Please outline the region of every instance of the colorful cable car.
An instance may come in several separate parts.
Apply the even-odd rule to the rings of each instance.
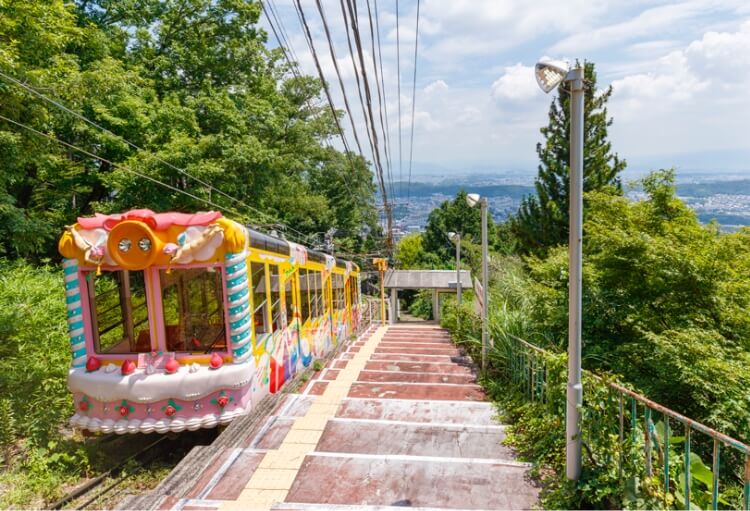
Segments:
[[[249,412],[266,394],[278,392],[296,373],[331,352],[336,345],[357,329],[360,318],[359,268],[354,264],[248,228],[215,212],[186,213],[155,213],[149,210],[133,210],[126,213],[81,218],[63,234],[58,246],[62,256],[72,360],[67,384],[74,397],[76,410],[70,422],[76,427],[103,433],[172,432],[214,427]]]

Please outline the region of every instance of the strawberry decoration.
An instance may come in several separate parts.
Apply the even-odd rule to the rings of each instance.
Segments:
[[[78,404],[78,409],[82,412],[87,413],[91,407],[90,402],[87,396],[84,395],[80,402]]]
[[[167,417],[171,417],[183,408],[181,406],[175,403],[173,399],[169,399],[166,405],[162,406],[161,409]]]
[[[97,370],[101,367],[101,362],[97,357],[91,356],[89,356],[86,365],[86,371],[89,372],[93,372]]]
[[[135,373],[136,365],[134,361],[130,359],[126,359],[123,363],[121,367],[121,374],[123,375],[127,375],[132,374],[134,371]]]
[[[172,374],[176,373],[179,369],[180,365],[175,358],[171,358],[166,362],[165,367],[165,372],[168,374]]]
[[[126,418],[131,413],[135,411],[135,408],[126,401],[128,400],[122,400],[121,404],[116,409],[121,417]]]
[[[214,352],[210,360],[210,366],[212,369],[216,369],[220,368],[223,364],[223,360],[222,358],[218,353]]]
[[[221,391],[217,397],[211,400],[211,403],[217,405],[222,411],[230,402],[234,401],[233,396],[227,396],[225,392]]]

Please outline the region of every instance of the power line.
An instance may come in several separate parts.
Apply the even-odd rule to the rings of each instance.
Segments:
[[[208,188],[209,193],[214,191],[223,196],[257,214],[265,217],[275,222],[279,222],[276,218],[247,204],[243,201],[232,196],[215,187],[209,183],[191,174],[186,170],[178,167],[148,152],[141,147],[129,141],[123,137],[100,125],[52,98],[49,97],[30,86],[0,71],[0,77],[20,87],[41,99],[57,107],[84,122],[116,138],[132,148],[142,152],[147,153],[157,161]]]
[[[324,89],[333,118],[348,157],[353,168],[354,162],[351,156],[351,151],[348,145],[335,108],[327,81],[325,79],[317,53],[315,49],[311,33],[301,5],[300,0],[295,0],[295,7],[304,31],[307,43],[314,60],[315,65]],[[364,157],[360,152],[360,156]]]
[[[396,0],[396,39],[397,43],[396,47],[397,59],[397,83],[398,105],[398,142],[399,164],[399,183],[400,193],[403,180],[402,171],[403,160],[402,159],[402,125],[401,102],[401,81],[400,77],[401,73],[400,58],[400,47],[399,0]],[[403,195],[402,192],[398,195]]]
[[[306,43],[314,60],[319,76],[324,88],[329,105],[333,114],[335,123],[344,146],[347,157],[351,165],[352,172],[356,172],[356,167],[353,159],[351,155],[352,151],[349,147],[334,107],[328,83],[325,79],[306,18],[300,2],[298,0],[295,5],[296,12],[305,36]],[[356,130],[352,123],[356,143],[361,157],[366,161],[362,151]],[[346,174],[342,174],[343,181],[350,193],[355,194]],[[343,89],[342,91],[346,103],[346,95]],[[352,119],[351,113],[349,111],[350,119]],[[347,112],[349,110],[347,102]]]
[[[387,136],[385,127],[386,123],[383,118],[383,110],[386,109],[386,121],[387,119],[387,105],[384,103],[385,91],[384,85],[381,93],[382,74],[382,54],[380,51],[380,36],[378,30],[378,52],[381,56],[380,62],[381,70],[379,74],[376,57],[375,36],[375,30],[373,26],[372,12],[370,6],[370,0],[366,0],[370,30],[372,53],[372,64],[375,76],[375,82],[378,95],[378,100],[380,108],[378,109],[386,161],[386,165],[389,181],[391,185],[391,197],[394,198],[393,189],[393,184],[389,143],[389,137]],[[377,15],[377,2],[375,2],[376,6],[376,17]]]
[[[300,61],[299,60],[293,47],[291,44],[290,39],[286,30],[273,0],[267,0],[271,13],[276,22],[284,42],[284,45],[291,55],[295,63],[295,67],[299,68],[296,64]],[[297,76],[302,76],[298,68]]]
[[[350,16],[351,25],[356,45],[365,92],[367,111],[369,114],[369,118],[366,115],[366,121],[369,120],[372,135],[373,151],[377,167],[382,178],[383,170],[378,142],[377,130],[372,109],[372,98],[364,58],[361,38],[359,30],[356,8],[356,4],[351,0],[347,0],[347,4]],[[387,244],[392,245],[392,208],[387,208],[387,227],[388,231]],[[388,204],[387,193],[384,187],[384,201]],[[340,0],[343,5],[343,0]]]
[[[222,210],[233,215],[242,216],[239,212],[231,208],[217,204],[210,199],[203,198],[168,183],[166,183],[146,174],[137,171],[129,167],[100,156],[87,150],[43,132],[25,124],[14,120],[0,114],[0,119],[49,140],[109,165],[114,169],[121,169],[136,176],[186,196],[215,208]],[[300,232],[285,225],[276,223],[278,225],[297,233],[301,237],[297,240],[310,243],[309,237]],[[269,216],[273,221],[277,220]]]
[[[420,10],[420,0],[417,0],[416,23],[415,37],[414,56],[413,84],[412,93],[411,129],[410,142],[409,164],[408,173],[407,196],[407,203],[410,198],[411,174],[412,172],[414,135],[415,113],[416,83],[417,73],[418,53],[419,26]]]
[[[285,38],[278,20],[271,7],[271,2],[261,1],[260,3],[263,14],[264,13],[279,46],[289,66],[292,73],[296,77],[300,77],[297,68],[294,64],[292,59],[287,52],[292,53],[292,50]],[[271,16],[273,16],[279,26],[278,32],[273,21],[272,21]],[[271,15],[269,17],[269,11],[271,11]],[[268,9],[266,6],[268,3]]]
[[[351,110],[348,100],[344,84],[337,61],[334,47],[332,41],[329,28],[323,8],[320,0],[316,0],[317,9],[321,17],[329,48],[330,54],[335,71],[338,78],[339,85],[341,90],[346,110],[348,114],[356,143],[360,153],[362,153],[362,149]]]
[[[4,116],[0,114],[0,119],[17,126],[37,135],[45,138],[107,164],[114,168],[119,168],[137,176],[174,191],[185,195],[191,198],[205,203],[213,207],[241,216],[238,212],[226,207],[218,205],[209,199],[203,198],[147,175],[134,170],[124,165],[114,162],[75,145],[38,130],[32,127]]]

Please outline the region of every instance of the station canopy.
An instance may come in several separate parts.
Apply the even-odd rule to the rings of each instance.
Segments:
[[[456,270],[388,270],[385,275],[384,286],[387,289],[434,289],[447,291],[456,289]],[[461,285],[463,289],[471,289],[472,283],[470,271],[466,270],[461,270]]]

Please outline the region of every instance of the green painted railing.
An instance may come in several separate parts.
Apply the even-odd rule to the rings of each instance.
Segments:
[[[619,477],[624,480],[624,469],[634,455],[641,462],[645,476],[654,477],[654,466],[661,466],[661,485],[665,495],[671,495],[684,504],[685,509],[695,509],[697,505],[693,485],[695,479],[709,487],[711,509],[736,507],[723,499],[720,493],[722,473],[728,472],[731,478],[726,487],[741,485],[742,507],[750,511],[750,446],[670,409],[616,382],[585,372],[584,377],[601,389],[597,403],[587,403],[587,393],[585,388],[582,424],[584,446],[590,459],[595,448],[588,440],[594,441],[592,432],[609,431],[617,440]],[[560,411],[565,409],[564,372],[558,371],[552,376],[548,363],[552,354],[518,337],[506,334],[504,342],[495,344],[506,367],[508,380],[530,400],[548,404]],[[670,452],[678,443],[682,445],[682,466],[670,462]],[[698,453],[711,456],[712,461],[710,469],[703,464]],[[612,463],[612,453],[604,449],[605,463]],[[707,505],[709,495],[701,495]],[[683,437],[674,437],[672,433],[682,433]],[[671,470],[682,472],[675,475]],[[559,379],[551,382],[553,376]]]

